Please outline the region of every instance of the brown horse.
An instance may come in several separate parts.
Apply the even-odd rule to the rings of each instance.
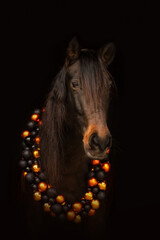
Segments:
[[[112,142],[112,137],[107,124],[108,118],[108,111],[110,100],[110,96],[112,89],[116,86],[107,68],[114,58],[115,50],[114,44],[110,43],[102,48],[98,51],[85,49],[80,49],[79,44],[74,37],[69,44],[66,57],[65,64],[57,75],[46,100],[45,106],[45,110],[42,116],[41,141],[41,156],[42,166],[48,179],[48,182],[57,188],[60,193],[64,195],[66,200],[72,203],[82,197],[86,189],[86,176],[88,169],[88,162],[92,159],[105,160],[107,149],[111,148]],[[107,203],[103,203],[96,215],[87,220],[87,229],[89,224],[93,230],[100,231],[100,227],[103,228],[106,221],[106,211]]]

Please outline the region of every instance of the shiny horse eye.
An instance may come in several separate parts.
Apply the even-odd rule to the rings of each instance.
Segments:
[[[71,85],[72,89],[76,89],[79,88],[79,84],[77,80],[76,82],[75,80],[71,82]]]

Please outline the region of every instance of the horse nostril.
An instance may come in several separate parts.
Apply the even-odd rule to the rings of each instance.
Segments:
[[[91,135],[89,139],[89,144],[92,149],[95,149],[93,148],[97,147],[102,151],[103,151],[107,148],[110,148],[112,143],[112,138],[110,134],[108,134],[105,138],[104,140],[104,138],[100,138],[97,133],[95,133]]]
[[[97,134],[95,133],[91,135],[89,139],[89,144],[91,148],[94,148],[94,146],[99,146],[99,139]]]

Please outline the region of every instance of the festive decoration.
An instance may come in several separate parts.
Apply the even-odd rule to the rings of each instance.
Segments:
[[[53,217],[58,217],[59,220],[63,221],[66,219],[75,223],[79,223],[88,216],[93,216],[100,207],[100,201],[105,200],[105,192],[107,188],[107,176],[111,166],[108,160],[101,161],[96,159],[91,161],[89,164],[88,181],[88,186],[87,190],[81,200],[76,202],[72,204],[66,202],[64,196],[57,193],[56,189],[52,186],[46,182],[46,178],[45,174],[41,171],[40,164],[40,143],[39,128],[42,123],[41,118],[41,113],[45,111],[45,109],[40,110],[36,109],[31,116],[30,120],[27,124],[27,129],[22,132],[23,143],[22,144],[23,149],[22,152],[22,157],[19,162],[19,165],[23,171],[23,176],[28,184],[30,185],[33,190],[33,197],[35,201],[41,201],[42,205],[45,212],[49,212]],[[108,155],[111,149],[106,150],[106,159],[108,159]]]

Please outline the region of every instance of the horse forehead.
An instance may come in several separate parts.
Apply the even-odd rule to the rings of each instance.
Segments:
[[[80,65],[79,61],[77,61],[69,67],[68,71],[72,78],[73,76],[76,77],[74,76],[79,76],[80,72]]]

